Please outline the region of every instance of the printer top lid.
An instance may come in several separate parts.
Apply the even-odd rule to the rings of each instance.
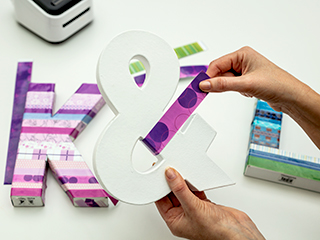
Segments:
[[[33,0],[36,4],[42,8],[43,10],[51,15],[59,15],[66,11],[81,1],[82,0]]]

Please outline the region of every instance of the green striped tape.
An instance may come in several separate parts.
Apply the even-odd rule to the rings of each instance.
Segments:
[[[137,62],[132,62],[129,66],[130,73],[133,74],[146,70],[145,69],[143,65],[140,61],[135,61]]]
[[[193,43],[179,47],[175,48],[174,50],[176,53],[178,57],[178,59],[191,55],[204,51],[206,48],[203,44],[202,42],[195,42]]]
[[[201,42],[196,42],[175,48],[174,50],[177,55],[178,59],[179,59],[198,53],[206,50],[206,46]],[[129,69],[131,74],[135,74],[144,71],[145,69],[143,65],[140,61],[134,61],[136,62],[132,62],[129,66]]]

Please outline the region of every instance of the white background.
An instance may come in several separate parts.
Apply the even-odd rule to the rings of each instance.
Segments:
[[[251,0],[243,1],[219,0],[177,1],[173,0],[151,1],[144,0],[126,1],[94,0],[94,22],[67,41],[58,45],[49,44],[16,23],[14,17],[14,8],[9,0],[2,0],[0,10],[0,101],[1,105],[0,134],[0,180],[3,181],[7,152],[17,63],[19,59],[34,59],[32,82],[56,83],[56,110],[60,107],[82,83],[95,83],[96,66],[100,53],[112,38],[125,30],[140,29],[150,31],[165,39],[173,48],[199,40],[203,41],[209,49],[205,52],[180,60],[180,65],[201,64],[208,64],[211,60],[244,46],[249,45],[298,78],[320,92],[319,70],[320,57],[320,1],[275,0],[261,1]],[[237,93],[209,94],[197,111],[218,133],[216,138],[208,151],[208,155],[237,183],[235,186],[208,191],[207,194],[212,201],[245,211],[254,221],[267,239],[320,239],[320,194],[251,178],[243,176],[251,118],[253,113],[253,101]],[[134,206],[120,203],[117,207],[101,208],[75,208],[49,172],[45,207],[35,208],[13,208],[10,202],[10,186],[0,185],[0,239],[147,239],[174,239],[153,204],[145,206]],[[92,170],[92,156],[95,143],[100,133],[114,115],[106,105],[74,143]],[[319,151],[296,124],[284,116],[280,148],[298,153],[320,157]],[[180,81],[179,92],[187,85],[188,81]]]

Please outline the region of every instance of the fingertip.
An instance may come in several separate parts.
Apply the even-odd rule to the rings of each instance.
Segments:
[[[184,180],[181,176],[175,169],[171,167],[167,167],[165,171],[165,176],[167,183],[172,191],[173,192],[175,192],[177,188],[177,185],[179,189],[183,184],[185,184]]]
[[[201,82],[200,81],[199,87],[202,91],[206,91],[205,92],[210,90],[212,87],[212,85],[210,81],[209,80],[205,80]]]
[[[181,190],[186,186],[187,187],[186,183],[182,177],[174,168],[170,167],[167,167],[165,171],[165,176],[168,184],[170,188],[173,192],[174,193]]]
[[[170,167],[168,167],[165,172],[166,177],[167,179],[172,181],[173,180],[177,177],[176,171],[174,169]]]
[[[177,172],[174,168],[168,167],[165,172],[167,182],[174,195],[182,205],[186,205],[191,200],[193,195],[187,185],[187,184],[183,178],[178,171]],[[174,204],[173,200],[172,203]]]

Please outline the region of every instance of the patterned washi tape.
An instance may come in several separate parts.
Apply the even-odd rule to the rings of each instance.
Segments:
[[[4,184],[11,184],[12,182],[13,174],[16,158],[17,151],[19,142],[21,128],[27,91],[28,91],[29,84],[31,80],[32,62],[19,62],[18,65],[16,79],[14,98],[11,126],[8,149],[7,160],[5,174]]]
[[[282,113],[276,112],[264,101],[258,100],[252,125],[247,158],[245,168],[245,175],[247,175],[248,167],[252,167],[260,169],[263,169],[276,172],[282,176],[276,180],[285,183],[291,183],[297,177],[319,181],[320,177],[320,159],[318,158],[308,156],[294,153],[279,149],[279,141],[281,130]],[[248,175],[264,179],[270,180],[271,174],[267,177],[262,175],[258,177],[259,176],[250,174]],[[314,189],[304,186],[303,188],[315,190]],[[290,176],[283,176],[283,174],[287,174]]]
[[[207,93],[203,92],[199,89],[199,83],[204,80],[210,77],[202,71],[188,86],[162,117],[142,141],[144,142],[155,155],[159,154],[162,150],[168,143],[188,118],[203,100],[206,97]]]
[[[250,142],[256,144],[277,148],[279,148],[280,136],[281,130],[282,112],[277,112],[270,107],[266,102],[259,100],[258,99],[257,103],[254,117],[251,128],[250,138]]]
[[[274,110],[268,105],[268,103],[261,100],[258,100],[256,108],[255,117],[255,119],[281,125],[282,117],[282,113]]]
[[[200,41],[199,41],[197,42],[196,42],[179,47],[175,48],[174,51],[176,52],[178,59],[189,56],[190,55],[198,53],[206,50],[206,46]]]
[[[180,69],[180,79],[187,78],[189,78],[196,77],[201,71],[206,72],[208,68],[208,65],[193,65],[191,66],[181,66]]]
[[[108,194],[104,191],[83,159],[81,155],[72,142],[84,129],[105,103],[100,93],[96,84],[83,84],[76,92],[58,111],[54,116],[51,115],[54,101],[54,84],[40,84],[30,83],[29,89],[25,105],[25,112],[21,130],[19,146],[11,191],[12,202],[16,206],[28,204],[27,206],[44,205],[44,197],[46,173],[46,162],[48,162],[51,169],[62,188],[67,194],[75,206],[98,207],[104,207],[108,206]],[[110,197],[114,204],[118,201]]]
[[[280,135],[281,129],[281,125],[265,121],[263,121],[255,119],[252,124],[251,141],[251,143],[253,143],[272,147],[279,148]]]

